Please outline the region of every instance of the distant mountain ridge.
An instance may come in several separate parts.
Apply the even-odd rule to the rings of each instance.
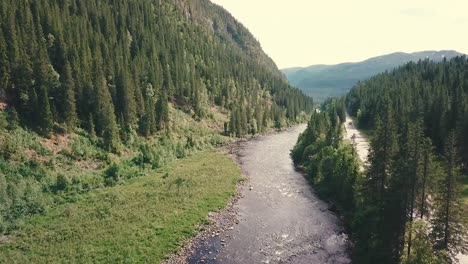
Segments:
[[[375,75],[398,67],[411,61],[415,61],[427,59],[435,61],[441,61],[445,58],[450,59],[457,56],[465,55],[454,50],[442,50],[440,51],[424,51],[411,53],[397,52],[386,55],[371,58],[361,62],[349,63],[344,63],[333,65],[314,65],[307,67],[299,67],[284,69],[282,70],[292,85],[298,87],[307,94],[313,97],[315,101],[320,102],[331,96],[340,96],[346,94],[357,82],[366,80]]]

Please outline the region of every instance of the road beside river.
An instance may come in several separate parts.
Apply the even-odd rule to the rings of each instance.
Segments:
[[[353,121],[347,113],[345,125],[345,134],[344,138],[350,141],[354,146],[361,160],[364,164],[368,164],[368,156],[370,147],[367,138],[363,136],[361,132],[356,128]],[[468,264],[468,255],[458,254],[457,256],[460,264]]]

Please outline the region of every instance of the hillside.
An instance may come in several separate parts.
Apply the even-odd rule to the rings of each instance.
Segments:
[[[262,50],[257,40],[226,11],[207,0],[182,1],[162,0],[125,1],[121,0],[44,0],[32,1],[0,0],[0,259],[10,262],[63,262],[65,258],[78,262],[91,259],[107,262],[160,261],[180,247],[183,241],[192,235],[200,224],[205,223],[208,212],[222,208],[234,193],[236,184],[241,178],[239,169],[228,156],[216,149],[235,138],[258,134],[273,128],[281,128],[301,121],[313,107],[313,101],[299,90],[291,87],[273,62]],[[92,241],[80,238],[92,235]],[[139,213],[129,213],[138,207]]]
[[[17,111],[22,123],[45,136],[58,126],[66,130],[80,126],[90,131],[92,127],[108,147],[115,148],[119,131],[137,130],[141,135],[151,135],[168,126],[167,105],[169,101],[200,118],[206,117],[210,106],[216,105],[228,111],[235,109],[250,110],[255,108],[256,116],[252,115],[253,111],[239,114],[247,116],[245,122],[255,119],[260,130],[266,125],[268,118],[280,123],[287,118],[295,119],[297,115],[311,105],[310,99],[302,95],[300,91],[291,88],[273,62],[267,57],[251,34],[222,8],[212,5],[208,0],[190,1],[146,1],[136,2],[92,1],[19,1],[3,0],[1,4],[2,19],[1,23],[0,52],[2,60],[0,91],[4,102]],[[242,130],[229,131],[240,136],[248,132],[245,124],[241,124]]]
[[[463,54],[454,51],[421,51],[423,52],[407,53],[399,52],[372,58],[361,62],[351,63],[345,63],[334,65],[315,65],[304,68],[292,68],[282,70],[286,75],[292,85],[298,87],[307,94],[314,97],[318,101],[322,101],[328,97],[339,96],[343,96],[356,84],[360,81],[366,80],[379,73],[392,70],[410,61],[416,62],[427,58],[436,62],[441,61],[445,58],[449,59]]]
[[[368,237],[363,237],[363,241],[358,247],[362,254],[381,251],[394,257],[408,254],[407,263],[411,263],[411,259],[425,259],[419,254],[425,246],[428,253],[427,258],[440,258],[434,263],[455,263],[456,254],[467,254],[468,198],[468,109],[468,91],[467,80],[468,59],[464,56],[437,63],[430,61],[411,62],[392,72],[380,74],[355,86],[346,97],[348,111],[355,117],[359,127],[372,132],[367,178],[370,185],[374,185],[372,193],[379,193],[384,199],[379,206],[389,208],[375,215],[374,219],[380,218],[381,224],[390,227],[394,230],[387,232],[373,231],[376,238],[389,241],[388,245],[375,250],[369,247]],[[402,250],[413,244],[413,256]],[[369,232],[369,221],[364,221],[363,229],[365,233]],[[405,225],[414,228],[413,234],[405,230]],[[391,208],[389,202],[406,206]],[[431,235],[423,240],[420,236],[421,233]],[[413,218],[415,212],[419,217]]]
[[[468,246],[468,141],[466,136],[468,132],[468,59],[463,56],[440,62],[427,60],[409,63],[393,71],[379,74],[353,87],[346,97],[328,99],[322,105],[321,111],[317,111],[312,114],[306,130],[299,138],[291,155],[296,164],[304,169],[319,195],[333,200],[348,221],[353,241],[353,263],[389,263],[393,264],[426,263],[459,263],[456,258],[466,257]],[[359,150],[364,141],[358,131],[354,130],[354,124],[365,131],[369,141],[369,154],[363,157]],[[346,111],[355,119],[350,120]]]

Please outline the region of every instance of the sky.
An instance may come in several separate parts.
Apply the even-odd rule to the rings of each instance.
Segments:
[[[245,26],[249,29],[261,44],[264,51],[275,61],[279,68],[302,67],[317,64],[331,64],[360,61],[373,57],[399,51],[410,52],[429,50],[454,50],[468,54],[468,0],[211,0],[212,2],[222,6],[226,9]]]

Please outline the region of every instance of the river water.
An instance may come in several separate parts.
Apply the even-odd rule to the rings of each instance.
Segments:
[[[241,191],[243,197],[233,206],[238,212],[238,223],[229,230],[199,245],[189,259],[189,263],[332,263],[350,263],[348,252],[348,240],[339,218],[329,210],[329,205],[317,197],[303,175],[295,170],[289,154],[295,144],[300,133],[306,128],[305,124],[281,133],[264,136],[242,143],[238,158],[244,172],[250,179]]]

